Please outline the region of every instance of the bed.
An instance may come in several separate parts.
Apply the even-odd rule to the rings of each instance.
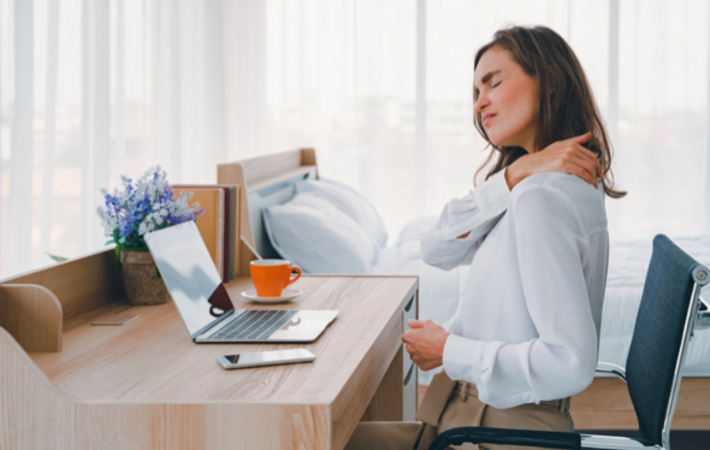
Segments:
[[[240,184],[239,233],[242,243],[237,251],[238,273],[246,274],[256,252],[263,257],[283,257],[304,267],[299,260],[303,251],[295,247],[287,248],[295,240],[281,230],[280,241],[274,223],[297,223],[300,217],[291,210],[291,215],[277,216],[274,211],[283,211],[304,197],[304,187],[325,185],[326,180],[319,178],[315,149],[302,149],[272,154],[218,166],[218,184]],[[365,262],[342,268],[352,274],[365,273],[373,275],[419,275],[419,318],[435,320],[447,328],[451,326],[466,282],[469,266],[461,266],[448,272],[425,264],[421,259],[419,244],[423,235],[437,220],[433,215],[413,218],[397,235],[396,244],[389,247],[375,245],[374,255],[370,248],[341,249],[336,252],[348,256],[353,251],[352,260],[360,259]],[[610,241],[610,260],[601,331],[599,360],[624,366],[651,252],[651,239]],[[697,331],[690,344],[686,360],[684,376],[673,425],[674,429],[710,430],[710,330]],[[572,412],[578,429],[637,429],[635,414],[622,381],[598,377],[588,389],[573,399]],[[700,237],[674,238],[675,242],[701,263],[710,266],[710,236]],[[435,371],[419,373],[419,385],[428,385]],[[314,209],[325,209],[327,203],[313,198],[311,204],[300,205]],[[327,273],[321,267],[337,267],[335,261],[323,266],[312,265],[313,273]],[[382,242],[376,230],[370,230],[373,240]],[[320,259],[325,253],[316,251],[313,258]],[[301,224],[307,231],[309,222]]]

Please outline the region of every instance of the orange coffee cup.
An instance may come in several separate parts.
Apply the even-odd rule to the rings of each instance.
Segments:
[[[280,297],[284,288],[299,279],[302,273],[301,269],[297,266],[290,266],[289,261],[276,259],[263,259],[250,262],[250,271],[252,280],[258,297]],[[291,278],[292,270],[298,272],[295,278]]]

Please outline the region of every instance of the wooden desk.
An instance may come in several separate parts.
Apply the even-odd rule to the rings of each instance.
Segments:
[[[0,328],[0,448],[77,449],[296,449],[342,449],[360,419],[401,420],[403,412],[402,382],[405,364],[400,337],[403,331],[404,309],[409,305],[411,315],[416,315],[417,277],[303,276],[294,286],[304,291],[297,302],[270,306],[285,309],[338,309],[339,316],[315,343],[296,345],[264,344],[196,345],[191,341],[173,304],[135,308],[117,300],[75,315],[64,323],[59,352],[26,352],[5,328]],[[216,355],[298,347],[305,347],[317,356],[315,363],[225,371],[215,361]],[[252,286],[249,278],[238,278],[226,286],[236,307],[257,308],[265,307],[244,302],[239,293]],[[117,312],[140,314],[139,318],[121,326],[90,326],[95,319]],[[11,295],[7,279],[0,287],[0,301],[7,301]],[[416,374],[412,386],[416,390]]]

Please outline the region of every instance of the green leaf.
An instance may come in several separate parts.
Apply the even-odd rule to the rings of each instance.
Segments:
[[[68,260],[68,258],[51,254],[47,252],[45,252],[50,258],[56,262],[63,262]]]
[[[107,240],[104,245],[109,245],[115,243],[114,239],[109,239],[111,240]]]

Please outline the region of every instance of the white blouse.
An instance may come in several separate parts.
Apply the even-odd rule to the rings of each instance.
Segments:
[[[444,346],[443,367],[452,379],[475,383],[482,402],[497,408],[506,408],[523,404],[563,398],[581,392],[592,382],[597,362],[599,336],[608,260],[608,235],[603,186],[600,181],[598,190],[577,176],[553,172],[529,176],[510,191],[504,177],[505,170],[494,175],[463,198],[451,200],[445,207],[438,221],[421,242],[422,257],[426,263],[447,270],[462,264],[471,264],[469,277],[452,331]],[[469,231],[467,238],[457,238]]]

